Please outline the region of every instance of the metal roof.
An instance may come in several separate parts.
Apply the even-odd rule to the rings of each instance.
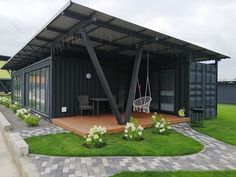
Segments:
[[[10,59],[11,57],[3,55],[0,55],[0,61],[6,61]]]
[[[79,29],[83,28],[89,36],[94,48],[98,50],[107,51],[130,56],[135,55],[137,45],[144,44],[144,50],[154,54],[165,54],[169,55],[187,52],[191,53],[192,59],[196,61],[214,60],[218,60],[230,57],[207,49],[170,36],[140,26],[89,8],[70,1],[69,1],[48,24],[41,29],[32,39],[3,66],[3,69],[17,70],[42,59],[46,56],[50,55],[51,47],[53,52],[59,52],[64,49],[64,47],[68,45],[79,46],[84,46],[83,42],[78,33]]]
[[[218,85],[236,85],[236,80],[231,80],[233,81],[218,81]]]

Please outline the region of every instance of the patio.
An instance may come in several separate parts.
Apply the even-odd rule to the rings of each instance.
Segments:
[[[54,124],[74,133],[80,135],[87,135],[91,127],[95,125],[100,126],[105,126],[107,129],[108,133],[115,133],[122,132],[124,129],[125,125],[118,125],[115,117],[111,114],[100,114],[102,115],[94,116],[77,116],[71,117],[57,118],[51,119]],[[152,126],[152,122],[151,117],[152,113],[148,114],[134,112],[136,113],[132,113],[133,116],[138,119],[139,123],[140,124],[145,128],[151,127]],[[173,124],[188,122],[189,122],[189,118],[178,118],[180,117],[174,115],[164,114],[166,120]]]

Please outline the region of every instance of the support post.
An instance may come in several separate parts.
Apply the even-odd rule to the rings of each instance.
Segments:
[[[131,113],[132,109],[132,105],[135,98],[136,89],[138,78],[138,76],[141,60],[143,50],[143,46],[140,46],[138,49],[136,54],[134,63],[132,76],[130,85],[128,98],[126,107],[125,116],[125,123],[129,122],[130,120]]]
[[[215,97],[216,98],[215,101],[215,106],[216,104],[215,109],[216,109],[215,112],[215,117],[217,117],[218,113],[218,60],[215,60],[216,75],[216,81],[214,82],[216,82]]]
[[[115,114],[118,124],[122,125],[124,122],[118,109],[114,99],[108,83],[103,71],[100,64],[97,56],[91,44],[91,42],[86,32],[83,32],[83,36],[86,48],[88,52],[92,62],[97,74],[103,88],[108,99],[109,99],[109,103],[111,107],[113,113]]]
[[[53,92],[53,85],[52,83],[54,78],[53,73],[53,61],[52,61],[54,56],[53,52],[53,48],[51,45],[50,52],[51,56],[50,60],[49,71],[49,111],[48,109],[49,113],[49,120],[51,123],[54,114],[53,113],[53,109],[54,111],[53,106],[53,94],[52,96]]]

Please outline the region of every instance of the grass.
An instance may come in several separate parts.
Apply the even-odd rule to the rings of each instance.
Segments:
[[[202,133],[206,134],[219,140],[229,144],[236,145],[236,105],[219,104],[218,107],[218,114],[217,118],[213,119],[209,119],[204,121],[204,127],[202,128],[193,128],[196,130]]]
[[[49,135],[27,138],[26,141],[29,145],[30,149],[30,153],[39,154],[59,156],[165,156],[184,155],[196,153],[203,149],[203,145],[196,141],[177,132],[173,131],[172,133],[165,135],[156,135],[152,133],[152,129],[144,129],[144,140],[139,142],[133,142],[122,140],[122,133],[109,135],[107,138],[107,144],[105,147],[97,149],[88,149],[83,146],[84,138],[76,135],[72,133],[64,133],[53,135]]]
[[[186,171],[168,172],[154,172],[150,171],[148,172],[122,172],[118,174],[111,176],[114,177],[134,177],[132,176],[139,177],[223,177],[221,176],[228,177],[235,177],[236,175],[236,171]]]
[[[0,69],[0,78],[6,79],[10,79],[11,78],[9,73],[7,72],[9,71],[3,70]],[[0,68],[7,62],[5,61],[0,61]]]

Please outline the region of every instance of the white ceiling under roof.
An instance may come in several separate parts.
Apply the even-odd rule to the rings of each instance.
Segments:
[[[83,27],[88,34],[93,46],[98,50],[113,52],[119,54],[132,56],[136,54],[136,46],[144,43],[144,50],[154,53],[159,53],[168,55],[172,52],[180,53],[187,52],[191,53],[192,59],[197,61],[214,60],[218,60],[230,57],[204,48],[155,31],[137,25],[92,9],[73,2],[69,2],[47,25],[43,27],[37,35],[31,40],[4,65],[3,69],[17,70],[35,62],[41,59],[52,52],[49,52],[56,47],[66,45],[63,43],[68,43],[72,45],[84,46],[84,43],[78,38],[72,36],[77,36],[78,31],[78,27]]]

